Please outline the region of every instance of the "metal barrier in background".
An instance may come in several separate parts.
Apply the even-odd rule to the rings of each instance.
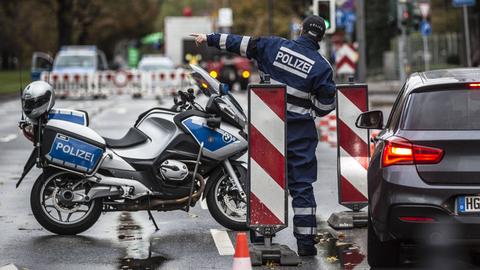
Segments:
[[[178,90],[191,86],[187,71],[183,69],[174,69],[176,70],[152,71],[140,71],[136,70],[128,71],[101,71],[93,73],[70,73],[48,72],[42,72],[40,79],[52,84],[58,97],[105,97],[112,95],[126,94],[135,97],[150,95],[161,97],[172,95]]]
[[[249,157],[248,161],[249,169],[247,216],[247,223],[250,228],[264,237],[264,244],[254,244],[251,248],[252,265],[261,265],[270,260],[285,265],[299,265],[299,257],[285,245],[272,244],[272,239],[275,233],[287,227],[288,223],[287,167],[286,158],[286,85],[258,84],[248,86],[249,140]]]

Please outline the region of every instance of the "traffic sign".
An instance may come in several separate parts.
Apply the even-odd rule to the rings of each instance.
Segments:
[[[419,3],[419,7],[421,14],[424,19],[428,18],[430,14],[430,3]]]
[[[356,63],[358,59],[358,54],[353,46],[349,44],[344,44],[336,51],[335,55],[336,63],[336,73],[339,74],[345,75],[346,74],[355,74],[356,67]]]
[[[220,8],[218,14],[218,26],[221,27],[232,27],[233,23],[233,13],[231,8]]]
[[[431,35],[432,31],[432,30],[431,26],[429,22],[425,20],[423,20],[420,25],[420,30],[423,36],[427,36]]]
[[[470,6],[474,6],[476,4],[476,0],[452,0],[452,5],[455,7]]]
[[[353,33],[354,31],[356,19],[356,16],[354,12],[350,11],[349,11],[345,13],[345,18],[346,16],[345,23],[345,31],[348,33]]]

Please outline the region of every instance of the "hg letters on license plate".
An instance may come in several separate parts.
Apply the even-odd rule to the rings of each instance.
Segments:
[[[480,196],[461,196],[457,198],[457,211],[460,213],[465,213],[480,212]]]

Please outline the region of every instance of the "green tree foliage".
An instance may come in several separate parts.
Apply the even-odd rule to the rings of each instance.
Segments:
[[[56,45],[56,40],[54,37],[55,28],[50,17],[50,12],[47,8],[40,6],[34,9],[30,7],[34,1],[13,1],[1,0],[0,5],[0,57],[2,61],[2,68],[11,68],[15,66],[13,59],[20,59],[20,64],[24,66],[28,65],[29,59],[33,50],[53,51]]]
[[[461,12],[461,8],[454,8],[452,5],[452,1],[438,0],[431,0],[431,19],[432,29],[433,33],[442,33],[461,32],[463,19]]]
[[[161,0],[160,6],[160,10],[157,17],[155,21],[155,27],[158,31],[162,31],[164,27],[164,21],[165,17],[170,16],[183,16],[183,9],[186,7],[190,7],[192,10],[192,16],[211,16],[215,6],[212,6],[211,0]]]
[[[235,11],[235,15],[234,19],[235,23],[233,30],[235,33],[246,34],[257,36],[268,34],[268,18],[269,14],[267,8],[268,8],[267,1],[249,0],[245,0],[239,1],[232,2],[232,7]],[[292,9],[292,1],[286,0],[275,0],[273,6],[272,34],[285,37],[289,37],[289,27],[291,20],[295,15]]]
[[[112,53],[115,45],[120,40],[140,38],[146,34],[153,32],[155,19],[159,13],[160,1],[156,0],[138,0],[134,1],[126,0],[25,0],[21,1],[11,0],[1,0],[0,5],[0,24],[3,28],[0,32],[0,47],[2,62],[13,57],[19,58],[24,63],[28,63],[33,51],[47,51],[54,54],[61,45],[84,44],[95,44],[106,51],[107,55]]]

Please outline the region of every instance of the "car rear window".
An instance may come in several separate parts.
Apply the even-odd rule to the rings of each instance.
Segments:
[[[403,129],[410,130],[480,130],[480,90],[442,90],[444,91],[420,92],[411,94],[409,100],[404,120]]]

